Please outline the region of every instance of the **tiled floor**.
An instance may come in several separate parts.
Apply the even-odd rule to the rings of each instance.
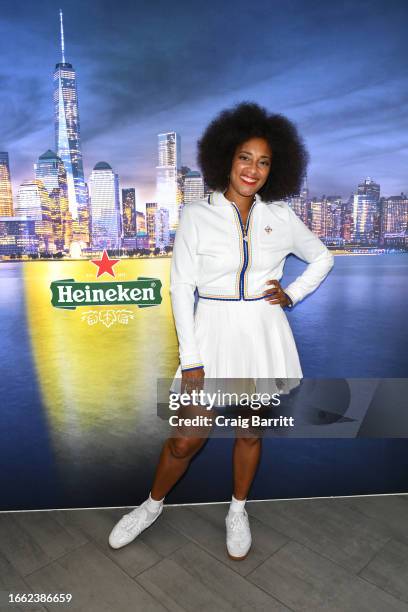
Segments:
[[[29,611],[62,610],[86,612],[222,611],[226,610],[303,611],[381,612],[408,611],[408,495],[260,502],[247,502],[253,537],[253,549],[242,563],[229,560],[225,552],[224,518],[227,510],[226,504],[174,507],[166,507],[157,522],[134,542],[119,551],[110,549],[106,540],[111,529],[125,509],[0,513],[0,612],[15,610]],[[55,603],[8,605],[8,593],[73,593],[70,604]]]

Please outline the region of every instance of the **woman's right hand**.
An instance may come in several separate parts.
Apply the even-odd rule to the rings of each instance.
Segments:
[[[205,374],[204,368],[196,368],[198,369],[187,370],[182,372],[181,388],[181,392],[190,394],[194,390],[200,391],[203,387]]]

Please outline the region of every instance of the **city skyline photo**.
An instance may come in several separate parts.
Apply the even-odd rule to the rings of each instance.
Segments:
[[[397,493],[407,490],[406,439],[342,439],[343,426],[356,421],[346,379],[405,379],[408,370],[406,317],[408,258],[408,201],[406,115],[407,4],[399,0],[346,0],[342,3],[319,0],[193,2],[73,0],[8,3],[1,0],[0,37],[2,44],[2,135],[0,141],[0,324],[1,398],[0,458],[8,468],[1,473],[2,511],[61,508],[124,507],[143,501],[167,427],[157,416],[157,379],[172,381],[181,361],[170,286],[171,271],[178,268],[186,317],[190,324],[195,300],[204,308],[229,301],[227,312],[255,305],[246,328],[224,310],[207,341],[221,348],[236,330],[236,351],[250,343],[255,356],[262,327],[281,341],[292,328],[304,379],[340,380],[347,413],[330,406],[318,415],[323,429],[334,414],[339,425],[332,440],[264,438],[265,470],[260,471],[252,499],[281,499]],[[311,156],[306,185],[280,205],[257,200],[247,212],[231,205],[210,208],[217,198],[197,171],[196,144],[207,125],[221,110],[249,100],[294,121]],[[223,502],[230,478],[231,454],[226,441],[212,440],[214,452],[202,453],[167,501],[171,504]],[[283,311],[264,314],[281,321],[271,332],[268,319],[255,320],[262,308],[261,295],[276,280],[284,291],[296,281],[307,288],[320,268],[326,246],[335,264],[319,288]],[[179,218],[192,219],[190,240],[181,239],[181,267],[172,258]],[[210,295],[199,280],[218,265],[215,292]],[[271,339],[265,358],[284,376]],[[381,410],[394,403],[381,386]],[[211,242],[212,228],[220,237],[220,248]],[[203,486],[207,474],[214,475],[212,488]],[[236,295],[229,286],[230,271],[236,280]],[[260,285],[249,293],[251,273]],[[231,326],[230,337],[220,332],[224,324]],[[193,227],[208,222],[201,235]],[[61,21],[66,45],[61,49]],[[305,408],[313,407],[313,393]],[[201,356],[189,363],[201,365]]]
[[[346,199],[367,175],[381,185],[381,196],[397,195],[407,189],[406,171],[407,153],[404,106],[407,95],[405,75],[406,39],[403,26],[407,11],[403,2],[345,2],[341,5],[293,0],[284,4],[264,1],[251,8],[243,2],[202,5],[180,2],[171,8],[162,1],[151,5],[121,1],[113,6],[106,2],[60,2],[64,16],[66,61],[74,65],[77,81],[81,144],[86,182],[97,162],[106,161],[119,176],[120,187],[135,187],[138,208],[156,196],[157,133],[175,131],[180,135],[182,164],[197,170],[196,142],[208,122],[224,108],[244,100],[254,101],[295,121],[311,155],[308,177],[311,196],[339,195]],[[20,183],[34,177],[33,165],[47,149],[55,150],[53,95],[53,74],[56,63],[61,62],[59,8],[47,0],[15,9],[2,2],[3,82],[8,97],[3,97],[3,132],[1,150],[9,153],[14,200]]]

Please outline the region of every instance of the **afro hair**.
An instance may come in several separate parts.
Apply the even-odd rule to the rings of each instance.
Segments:
[[[306,170],[309,156],[294,124],[282,115],[269,113],[266,109],[253,102],[243,102],[229,109],[223,110],[208,126],[198,142],[198,162],[206,182],[210,189],[224,192],[228,188],[230,172],[234,155],[237,147],[252,138],[259,137],[264,138],[269,144],[272,151],[272,159],[270,171],[266,183],[258,192],[264,202],[279,200],[299,193]]]

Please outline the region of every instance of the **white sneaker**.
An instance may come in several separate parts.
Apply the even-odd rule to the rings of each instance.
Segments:
[[[129,513],[124,515],[114,527],[109,536],[109,543],[112,548],[117,549],[126,545],[133,541],[138,535],[155,522],[162,512],[163,508],[163,503],[157,512],[152,512],[146,507],[149,500],[147,500]]]
[[[228,556],[234,560],[243,560],[248,555],[252,541],[247,511],[244,510],[240,512],[229,512],[226,517],[226,541]]]

